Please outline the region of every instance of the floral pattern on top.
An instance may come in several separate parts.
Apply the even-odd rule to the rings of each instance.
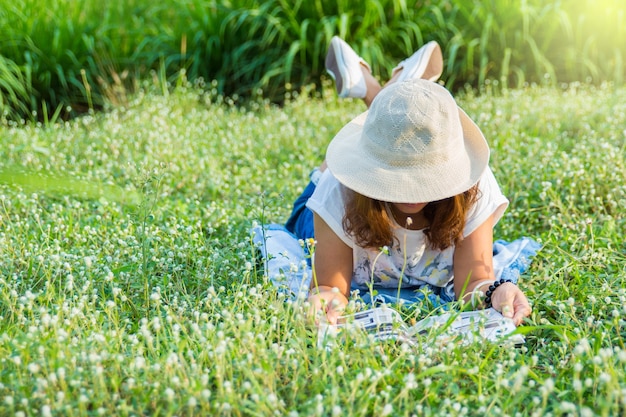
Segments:
[[[454,247],[450,247],[443,251],[429,248],[426,236],[422,231],[403,230],[399,233],[405,234],[406,238],[399,239],[400,242],[390,247],[387,254],[377,250],[354,247],[353,283],[360,287],[367,287],[373,283],[376,286],[391,288],[397,287],[401,278],[402,286],[419,287],[427,284],[443,288],[453,278],[453,270],[452,266]],[[406,257],[402,247],[406,246]]]

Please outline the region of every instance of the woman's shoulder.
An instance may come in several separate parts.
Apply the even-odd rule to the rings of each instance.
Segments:
[[[346,189],[333,175],[327,168],[322,174],[311,197],[307,201],[306,206],[322,218],[333,231],[347,244],[352,245],[351,239],[346,235],[342,225],[343,217],[345,210]]]
[[[312,197],[319,198],[326,198],[330,196],[335,200],[338,196],[342,201],[347,191],[346,188],[339,182],[329,169],[327,169],[322,172]]]
[[[480,179],[478,185],[479,192],[477,197],[477,201],[469,211],[467,217],[464,231],[464,235],[467,236],[481,224],[491,216],[494,215],[494,225],[499,221],[508,206],[509,202],[502,192],[493,172],[488,166]]]
[[[492,191],[501,193],[500,187],[496,178],[491,168],[488,165],[480,178],[478,184],[479,190]]]

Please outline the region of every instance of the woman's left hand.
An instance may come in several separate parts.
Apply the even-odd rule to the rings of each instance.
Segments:
[[[527,298],[523,292],[514,284],[506,282],[500,285],[493,293],[491,298],[493,308],[501,312],[504,317],[512,318],[516,326],[520,324],[524,318],[529,316],[532,310]]]

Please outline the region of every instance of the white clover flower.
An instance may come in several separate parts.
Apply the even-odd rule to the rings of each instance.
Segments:
[[[554,380],[551,378],[549,378],[544,381],[544,383],[540,389],[543,395],[549,395],[554,390],[555,386]]]
[[[560,404],[561,411],[565,412],[566,413],[575,413],[576,411],[576,405],[570,402],[564,401]]]
[[[587,407],[582,407],[580,411],[580,417],[593,417],[595,416],[595,412],[589,408]]]
[[[611,377],[608,373],[604,372],[602,372],[601,374],[600,372],[599,379],[598,377],[600,383],[603,384],[607,384],[611,381]]]
[[[588,351],[589,351],[590,347],[588,340],[585,338],[581,338],[578,343],[574,349],[574,354],[578,356],[579,356]]]
[[[278,399],[276,395],[273,393],[271,393],[267,395],[267,400],[270,405],[274,405],[278,403]]]
[[[168,401],[172,401],[174,399],[175,395],[175,394],[174,390],[168,387],[168,388],[165,389],[164,394],[166,398]]]
[[[41,368],[39,364],[35,363],[29,363],[27,367],[28,371],[32,374],[37,374],[40,370]]]
[[[145,368],[146,364],[146,361],[144,357],[142,356],[136,356],[132,364],[132,367],[133,365],[135,369],[141,369]]]
[[[134,388],[135,386],[135,379],[131,377],[126,380],[126,386],[129,390]]]
[[[418,387],[415,375],[411,372],[406,375],[404,379],[405,386],[409,391]]]
[[[223,385],[224,390],[228,393],[232,391],[232,382],[230,381],[224,381],[222,385]]]

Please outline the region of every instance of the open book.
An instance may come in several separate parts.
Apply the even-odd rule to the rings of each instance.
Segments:
[[[516,330],[516,326],[511,319],[506,318],[492,308],[481,310],[458,313],[446,313],[436,316],[430,316],[410,326],[403,321],[400,314],[389,306],[383,306],[340,317],[335,324],[321,323],[318,330],[318,346],[322,348],[331,344],[333,340],[349,329],[361,329],[373,336],[375,340],[394,340],[415,345],[419,337],[434,332],[452,337],[460,336],[464,340],[471,341],[478,338],[498,343],[510,343],[518,346],[526,342],[521,334],[511,334]]]

